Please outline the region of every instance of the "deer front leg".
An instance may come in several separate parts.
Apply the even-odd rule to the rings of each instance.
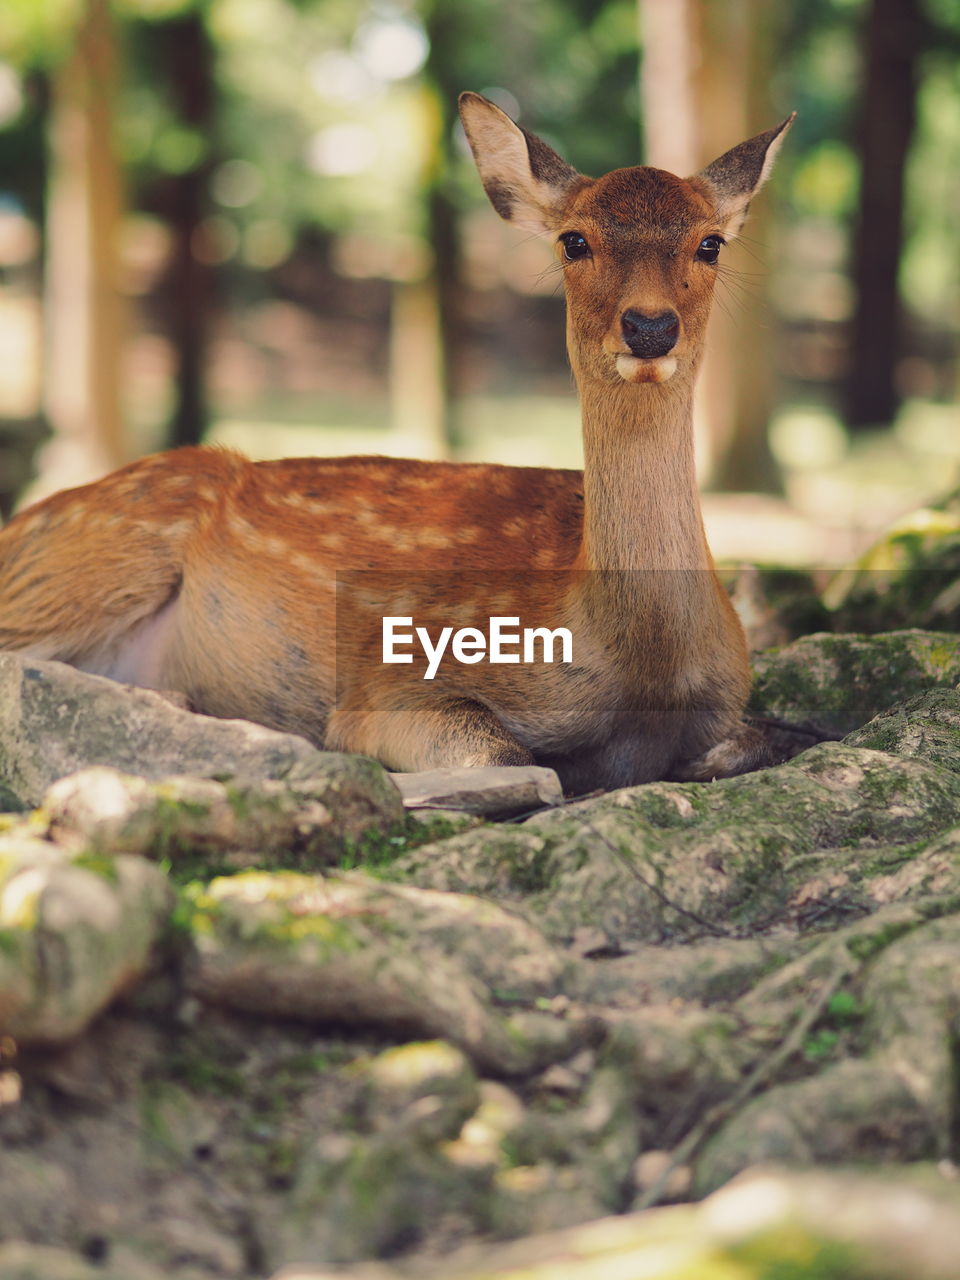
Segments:
[[[329,749],[353,752],[374,756],[391,770],[409,772],[438,768],[533,764],[533,754],[510,733],[489,709],[468,699],[451,699],[429,705],[388,709],[355,709],[345,706],[331,714],[324,745]]]
[[[669,779],[673,781],[709,781],[716,778],[729,777],[767,767],[775,762],[762,733],[755,728],[744,723],[739,723],[728,737],[717,743],[695,759],[678,763],[670,770]]]

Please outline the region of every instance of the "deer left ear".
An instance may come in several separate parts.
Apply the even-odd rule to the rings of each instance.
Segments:
[[[465,91],[459,100],[461,118],[483,185],[492,204],[501,217],[541,235],[553,230],[571,193],[590,181],[568,165],[544,142],[515,123],[493,103],[478,94]]]
[[[689,180],[714,203],[724,238],[731,239],[738,234],[746,217],[752,197],[767,180],[786,134],[796,115],[795,111],[779,125],[740,144],[724,154]]]

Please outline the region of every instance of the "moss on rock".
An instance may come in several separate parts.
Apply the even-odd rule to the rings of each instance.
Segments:
[[[824,733],[838,736],[849,733],[894,705],[934,687],[955,687],[960,681],[960,645],[956,634],[906,630],[873,636],[823,633],[807,636],[782,649],[758,655],[754,661],[754,684],[748,706],[749,714],[812,724]]]

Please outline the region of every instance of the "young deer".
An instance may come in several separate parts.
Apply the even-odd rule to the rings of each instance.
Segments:
[[[538,762],[555,766],[568,791],[628,785],[658,778],[708,778],[744,771],[764,761],[759,737],[740,721],[750,678],[742,629],[713,569],[700,514],[693,462],[692,393],[722,245],[739,231],[752,196],[767,177],[790,120],[734,148],[690,180],[648,167],[622,168],[595,180],[581,175],[486,99],[466,92],[459,106],[486,193],[500,216],[555,240],[567,292],[569,353],[582,401],[585,472],[365,458],[252,462],[221,448],[187,448],[142,459],[91,485],[60,493],[18,515],[0,534],[0,647],[155,689],[181,691],[199,713],[250,719],[336,749],[369,753],[395,769]],[[435,643],[442,626],[468,627],[494,614],[528,627],[568,628],[574,642],[571,662],[446,662],[426,681],[423,657],[397,665],[383,662],[382,618],[405,617]]]

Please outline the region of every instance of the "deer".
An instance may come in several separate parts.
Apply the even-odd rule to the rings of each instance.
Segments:
[[[468,91],[460,97],[460,116],[486,195],[502,219],[553,242],[565,286],[567,348],[582,407],[584,471],[370,457],[252,461],[220,446],[188,446],[139,459],[91,484],[57,493],[17,514],[0,533],[0,649],[144,687],[181,694],[195,713],[246,720],[304,737],[320,748],[371,755],[393,771],[537,763],[555,768],[568,795],[664,779],[710,781],[767,764],[762,735],[743,720],[751,676],[743,630],[716,572],[704,531],[693,458],[693,392],[723,245],[738,235],[753,197],[766,180],[792,118],[736,146],[688,179],[648,166],[623,167],[598,178],[584,176],[485,97]],[[382,630],[386,618],[438,648],[444,626],[465,629],[494,614],[509,626],[568,631],[573,640],[570,661],[484,661],[466,649],[424,679],[426,657],[413,649],[387,663]]]

